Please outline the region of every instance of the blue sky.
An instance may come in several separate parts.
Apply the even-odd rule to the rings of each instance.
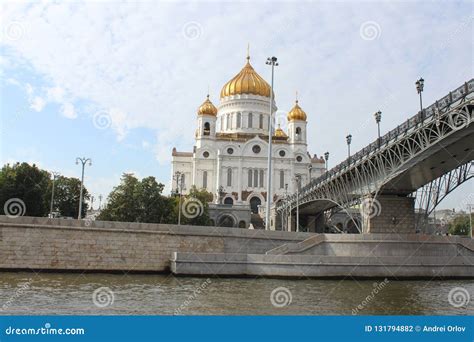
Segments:
[[[106,194],[117,184],[122,173],[133,172],[140,177],[152,175],[165,184],[169,183],[171,149],[192,151],[196,109],[204,100],[209,86],[212,101],[217,105],[220,88],[240,70],[244,63],[248,42],[250,46],[251,61],[257,71],[268,80],[270,71],[264,62],[268,56],[275,55],[279,60],[275,78],[275,92],[280,118],[291,108],[297,91],[301,105],[308,115],[309,152],[319,154],[330,151],[330,166],[339,163],[346,155],[345,135],[353,134],[352,151],[358,151],[377,136],[373,113],[381,109],[383,133],[416,113],[419,101],[413,82],[421,76],[425,79],[424,103],[428,105],[473,76],[473,2],[440,1],[400,2],[200,2],[103,1],[97,2],[6,2],[1,3],[2,19],[0,66],[1,138],[0,162],[28,161],[69,176],[80,177],[80,168],[73,163],[78,155],[92,158],[94,164],[86,169],[86,185],[94,195]],[[466,193],[474,190],[471,181],[446,199],[442,207],[456,208]]]

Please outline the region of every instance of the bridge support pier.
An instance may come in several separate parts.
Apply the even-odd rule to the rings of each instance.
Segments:
[[[400,234],[415,233],[415,212],[414,208],[415,204],[415,199],[412,197],[405,197],[393,195],[378,195],[375,197],[368,197],[363,200],[361,207],[361,215],[363,222],[363,233],[398,233]]]

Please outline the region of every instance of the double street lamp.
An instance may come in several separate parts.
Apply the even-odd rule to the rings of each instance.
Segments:
[[[274,70],[275,66],[278,66],[277,59],[274,55],[273,57],[267,58],[266,64],[271,66],[271,76],[270,99],[270,107],[268,133],[269,133],[268,142],[268,150],[267,181],[267,188],[266,209],[265,214],[266,218],[265,223],[265,229],[270,229],[270,210],[272,199],[272,150],[273,126],[273,105],[274,97],[273,99],[274,77]]]
[[[326,173],[328,170],[328,166],[329,152],[325,152],[324,155],[325,163]]]
[[[82,211],[83,193],[84,174],[85,164],[86,166],[87,162],[90,167],[92,165],[91,160],[90,158],[81,157],[83,158],[76,157],[76,165],[80,164],[79,163],[79,161],[82,165],[81,185],[80,190],[79,207],[78,216],[78,220],[80,220],[82,215],[81,216]]]
[[[350,162],[351,150],[350,152],[350,147],[352,140],[352,135],[350,134],[346,136],[346,140],[348,148],[348,159]]]
[[[375,120],[377,124],[378,132],[378,142],[380,148],[380,136],[381,138],[380,129],[380,125],[382,114],[382,113],[380,110],[374,113]]]
[[[178,225],[182,224],[181,223],[181,210],[182,192],[184,189],[184,173],[177,171],[174,176],[176,181],[176,193],[179,197],[178,208]]]
[[[51,173],[53,177],[52,182],[52,192],[51,197],[50,210],[49,217],[52,218],[53,218],[54,195],[55,189],[55,183],[56,179],[60,176],[60,173],[56,172],[53,172]]]
[[[425,79],[421,78],[415,82],[417,93],[419,94],[420,104],[420,111],[422,114],[423,110],[422,99],[422,94],[424,86],[424,80]]]

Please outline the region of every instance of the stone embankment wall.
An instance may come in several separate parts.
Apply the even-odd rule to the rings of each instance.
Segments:
[[[0,216],[0,270],[32,270],[110,272],[161,272],[168,271],[170,264],[170,258],[173,252],[205,253],[229,253],[262,254],[283,244],[302,241],[312,235],[305,233],[294,233],[233,228],[186,226],[115,222],[86,221],[25,217],[10,218],[5,216]]]

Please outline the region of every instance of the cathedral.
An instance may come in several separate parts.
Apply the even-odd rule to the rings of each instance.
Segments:
[[[195,136],[195,144],[191,152],[172,150],[172,187],[175,192],[178,184],[176,175],[180,175],[184,194],[193,186],[212,192],[214,200],[209,207],[214,223],[219,226],[249,227],[252,218],[260,216],[267,200],[267,182],[268,142],[269,132],[273,132],[272,143],[273,166],[272,171],[272,203],[283,200],[286,194],[292,194],[298,186],[303,186],[326,171],[323,157],[311,156],[307,149],[307,115],[296,100],[292,109],[287,113],[286,132],[281,128],[281,122],[272,127],[269,118],[271,95],[271,87],[254,69],[250,63],[250,56],[247,60],[242,70],[223,86],[217,107],[211,102],[209,94],[197,111],[197,126]],[[274,100],[273,107],[273,115],[278,109]]]

